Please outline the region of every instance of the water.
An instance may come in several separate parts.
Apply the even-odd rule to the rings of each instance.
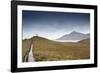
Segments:
[[[55,40],[53,41],[60,42],[78,42],[80,40]]]

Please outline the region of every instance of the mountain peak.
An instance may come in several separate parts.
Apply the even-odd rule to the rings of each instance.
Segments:
[[[66,34],[63,36],[57,39],[58,40],[79,40],[79,41],[83,39],[89,38],[90,36],[91,35],[84,34],[80,32],[73,31],[69,34]]]
[[[77,33],[79,32],[73,31],[70,33]]]
[[[73,31],[69,34],[84,34],[79,32]]]

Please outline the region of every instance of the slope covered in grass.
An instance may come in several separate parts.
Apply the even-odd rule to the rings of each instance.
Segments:
[[[61,42],[57,42],[40,37],[36,36],[30,39],[34,42],[32,42],[33,46],[33,52],[35,60],[36,61],[50,61],[65,60],[70,60],[85,59],[89,59],[90,57],[90,48],[89,43],[75,43]]]
[[[29,39],[24,39],[26,40],[22,40],[22,58],[23,62],[26,62],[28,59],[29,49],[31,44],[31,40]]]

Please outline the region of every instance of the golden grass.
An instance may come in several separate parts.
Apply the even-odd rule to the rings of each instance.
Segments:
[[[72,60],[85,59],[89,59],[90,57],[90,44],[88,43],[70,43],[66,42],[68,43],[60,42],[56,42],[42,38],[38,37],[31,39],[33,42],[32,41],[33,47],[32,49],[35,60],[36,61],[52,61],[67,60]],[[29,44],[31,43],[27,42],[27,44],[24,40],[23,47],[23,55],[24,57],[25,53],[28,49],[26,48],[29,48]]]
[[[68,43],[54,42],[49,40],[45,40],[45,41],[40,39],[37,39],[33,40],[33,54],[34,56],[36,61],[45,61],[60,60],[69,60],[84,59],[89,59],[90,57],[90,49],[89,44],[77,43]]]
[[[26,39],[22,41],[22,58],[23,62],[26,62],[28,59],[28,55],[30,47],[31,41],[30,39]]]

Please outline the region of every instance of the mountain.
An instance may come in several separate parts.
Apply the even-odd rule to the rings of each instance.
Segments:
[[[76,41],[74,40],[78,41],[89,38],[90,36],[90,34],[85,34],[78,32],[74,31],[69,34],[67,34],[57,39],[58,40],[71,40]]]

